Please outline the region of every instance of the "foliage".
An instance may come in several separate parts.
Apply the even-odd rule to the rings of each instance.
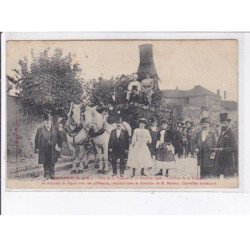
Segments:
[[[99,81],[93,80],[90,82],[86,83],[86,86],[90,86],[88,95],[90,103],[95,106],[103,106],[109,108],[109,122],[115,122],[119,116],[122,116],[123,120],[129,122],[132,128],[138,127],[138,122],[141,117],[148,119],[154,118],[160,122],[163,119],[167,119],[173,126],[177,120],[182,120],[182,107],[175,104],[166,104],[162,99],[162,92],[158,89],[155,91],[151,105],[148,105],[142,102],[126,102],[126,93],[128,85],[131,80],[131,75],[124,75],[116,77],[112,77],[108,79],[99,78]],[[115,96],[115,103],[112,99],[112,95]]]
[[[19,61],[20,69],[13,69],[15,77],[8,76],[8,78],[15,86],[15,88],[20,89],[19,95],[23,104],[28,112],[40,114],[51,112],[51,113],[64,115],[68,110],[71,101],[80,102],[82,97],[83,92],[82,85],[83,81],[80,77],[81,70],[78,64],[73,64],[71,55],[63,56],[61,49],[57,48],[53,52],[48,49],[45,50],[36,56],[32,51],[31,54],[31,62],[26,58]]]

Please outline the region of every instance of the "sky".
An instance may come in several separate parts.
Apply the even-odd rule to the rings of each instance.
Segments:
[[[196,85],[200,85],[216,93],[217,89],[220,89],[222,94],[226,90],[228,100],[233,100],[238,101],[238,47],[237,40],[136,40],[82,41],[7,41],[7,74],[13,75],[12,68],[18,68],[18,61],[25,57],[30,58],[31,48],[36,55],[47,48],[55,49],[60,47],[65,55],[70,52],[73,57],[73,62],[79,63],[83,71],[81,76],[87,80],[101,77],[108,78],[123,74],[130,74],[137,71],[139,64],[139,50],[138,46],[141,44],[152,44],[154,61],[155,65],[160,81],[159,85],[160,89],[174,89],[177,87],[184,90],[191,89]]]

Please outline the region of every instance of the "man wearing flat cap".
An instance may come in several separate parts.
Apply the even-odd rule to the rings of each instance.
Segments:
[[[221,113],[220,116],[221,132],[218,141],[216,149],[216,153],[214,161],[214,167],[217,169],[218,173],[217,171],[218,176],[229,177],[233,177],[238,172],[237,167],[238,148],[235,135],[231,127],[230,126],[230,119],[228,119],[228,113]]]
[[[196,143],[196,150],[195,150],[197,154],[197,165],[200,166],[200,177],[203,178],[209,178],[214,177],[215,173],[214,172],[213,164],[214,158],[214,152],[211,150],[216,147],[217,143],[217,138],[215,133],[210,127],[210,122],[208,118],[207,117],[203,117],[200,121],[201,129],[198,134],[197,136]]]

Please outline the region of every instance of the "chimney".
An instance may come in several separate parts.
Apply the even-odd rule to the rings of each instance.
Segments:
[[[154,63],[153,58],[152,44],[142,44],[144,45],[139,45],[140,59],[140,61],[137,73],[138,75],[138,80],[140,81],[144,79],[145,79],[145,74],[146,72],[150,74],[151,77],[158,77]]]
[[[227,96],[226,95],[226,91],[224,91],[224,100],[226,100]]]
[[[220,97],[221,97],[220,94],[220,89],[217,89],[217,96]]]

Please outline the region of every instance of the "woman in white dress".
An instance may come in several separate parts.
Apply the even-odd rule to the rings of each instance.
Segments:
[[[146,119],[142,118],[139,121],[139,128],[134,129],[134,135],[133,133],[132,142],[129,151],[128,159],[127,164],[128,167],[132,168],[133,172],[131,177],[134,177],[136,173],[136,170],[140,170],[142,176],[146,176],[145,172],[145,168],[150,168],[154,165],[148,145],[152,140],[149,131],[145,128],[147,123]]]

